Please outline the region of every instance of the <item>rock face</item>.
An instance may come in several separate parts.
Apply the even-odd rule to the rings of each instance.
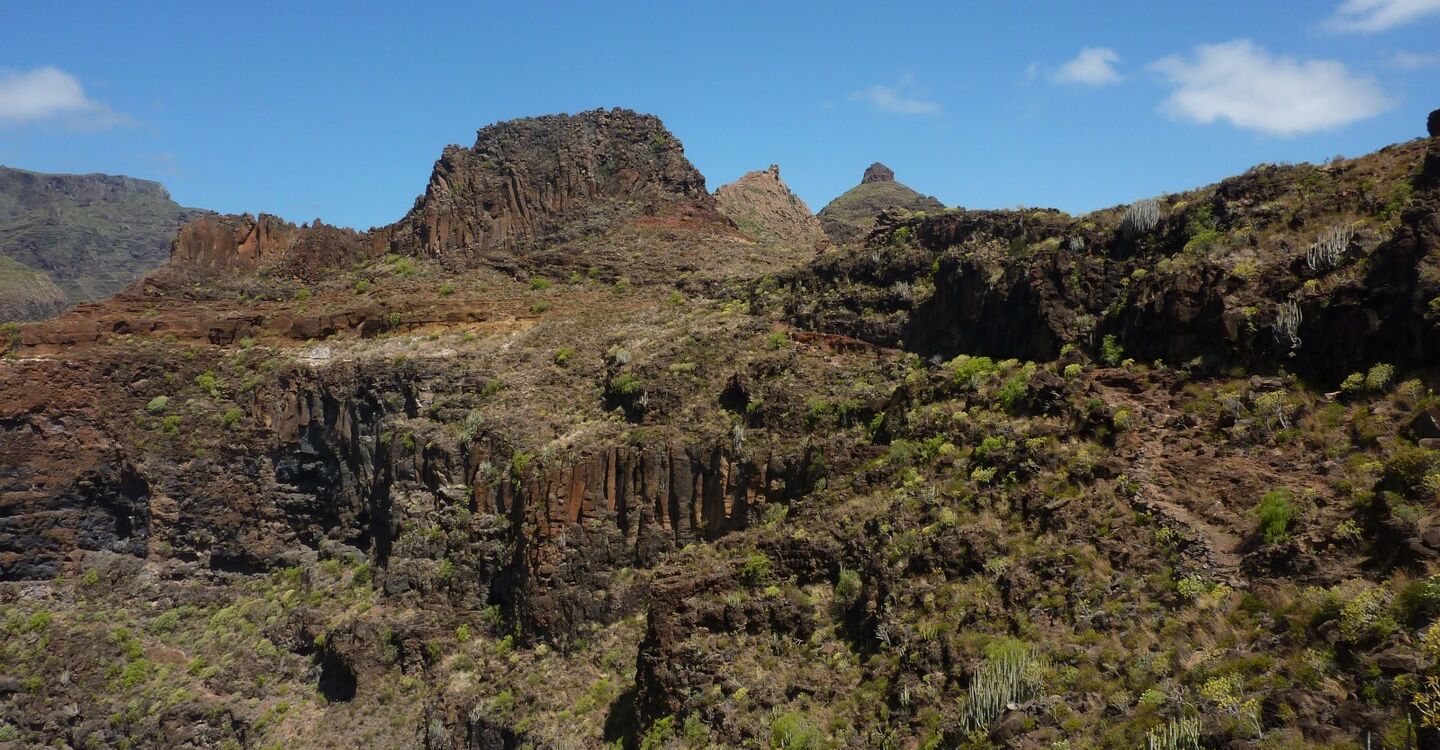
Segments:
[[[877,162],[869,166],[865,171],[862,178],[861,184],[866,184],[880,182],[894,182],[894,171],[881,163]]]
[[[436,255],[452,250],[506,248],[542,240],[555,241],[575,236],[595,224],[638,211],[651,214],[689,210],[714,211],[714,202],[705,189],[704,178],[685,158],[682,144],[653,116],[617,109],[509,120],[480,130],[473,147],[449,146],[436,163],[425,192],[408,215],[396,224],[381,231],[393,252]]]
[[[916,218],[895,210],[881,214],[868,240],[875,249],[891,246],[900,229],[914,246],[826,261],[798,281],[808,292],[794,300],[798,324],[945,358],[962,352],[1042,360],[1055,358],[1065,345],[1092,346],[1108,335],[1137,361],[1201,362],[1263,368],[1282,366],[1290,371],[1335,380],[1369,362],[1424,363],[1440,358],[1434,330],[1440,315],[1429,302],[1440,294],[1440,195],[1429,188],[1393,209],[1394,231],[1352,228],[1341,264],[1354,270],[1310,266],[1306,249],[1335,226],[1333,217],[1366,210],[1354,194],[1341,191],[1302,195],[1303,180],[1359,180],[1360,165],[1329,168],[1264,166],[1186,197],[1141,238],[1130,238],[1116,226],[1098,226],[1094,215],[1080,221],[1055,211],[960,211]],[[1218,244],[1230,222],[1269,225],[1280,235],[1263,244]],[[895,285],[912,283],[930,273],[935,292],[921,299],[894,293]],[[1409,165],[1434,156],[1423,141],[1405,145],[1401,161]],[[1281,225],[1270,207],[1283,204],[1296,211]],[[1285,329],[1280,314],[1287,311],[1299,320]],[[1381,177],[1409,182],[1411,172]],[[825,297],[843,288],[845,300]],[[874,310],[868,319],[853,310]]]
[[[64,292],[66,305],[107,297],[166,261],[169,244],[179,225],[206,212],[177,205],[159,183],[122,176],[45,174],[0,167],[0,256],[8,256],[24,266],[47,275]],[[49,306],[41,305],[33,311],[44,312]]]
[[[777,242],[804,248],[813,248],[825,239],[822,227],[803,200],[796,196],[782,180],[778,165],[771,165],[768,169],[749,172],[736,181],[717,189],[715,196],[720,212],[735,223],[743,231],[762,241]]]
[[[279,218],[261,213],[257,218],[250,215],[216,215],[200,218],[183,225],[171,246],[171,261],[179,267],[233,271],[278,266],[302,275],[322,268],[342,265],[370,253],[371,246],[368,236],[350,230],[327,226],[318,220],[312,225],[297,226]]]
[[[874,226],[876,217],[886,209],[897,208],[907,211],[935,212],[944,210],[945,206],[935,198],[923,195],[894,180],[894,172],[882,164],[875,163],[865,170],[861,183],[835,199],[819,212],[818,217],[827,236],[837,245],[862,241]]]
[[[311,273],[384,252],[415,256],[475,256],[498,250],[506,254],[602,234],[633,220],[723,222],[699,172],[686,160],[681,143],[653,116],[617,109],[509,120],[480,130],[474,147],[448,146],[435,165],[427,187],[408,214],[395,224],[360,233],[316,223],[299,227],[271,215],[204,217],[184,227],[172,245],[172,257],[178,266],[193,269],[233,270],[282,265],[292,272]]]
[[[1427,119],[1427,132],[1430,138],[1440,137],[1440,108],[1431,112]]]

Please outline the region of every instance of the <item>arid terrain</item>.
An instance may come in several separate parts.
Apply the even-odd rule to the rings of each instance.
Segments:
[[[473,145],[445,147],[412,208],[396,223],[364,232],[264,215],[187,214],[166,263],[113,295],[43,321],[0,326],[0,748],[424,748],[428,750],[739,748],[1440,748],[1440,198],[1440,115],[1431,115],[1427,136],[1328,164],[1264,164],[1219,183],[1075,216],[1049,209],[949,210],[873,164],[857,186],[814,215],[770,166],[713,192],[659,118],[619,109],[511,120],[480,129]]]

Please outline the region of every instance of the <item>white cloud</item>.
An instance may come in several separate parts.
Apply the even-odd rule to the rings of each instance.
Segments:
[[[1344,0],[1324,25],[1331,30],[1351,32],[1379,32],[1407,24],[1426,16],[1440,12],[1440,0]]]
[[[1081,48],[1076,57],[1061,65],[1052,76],[1053,80],[1064,83],[1072,83],[1098,87],[1117,83],[1122,79],[1115,66],[1121,59],[1113,49],[1094,47]]]
[[[88,97],[78,79],[62,70],[54,67],[42,67],[28,71],[0,70],[0,124],[21,124],[57,120],[77,129],[98,129],[131,123],[131,119]]]
[[[1276,57],[1252,42],[1244,39],[1196,47],[1193,57],[1169,56],[1151,65],[1175,88],[1160,109],[1173,117],[1207,124],[1224,119],[1236,126],[1275,135],[1292,135],[1334,128],[1376,115],[1391,104],[1372,79],[1352,75],[1341,62],[1326,60],[1297,60],[1291,57]]]
[[[1393,54],[1384,61],[1388,66],[1404,70],[1418,70],[1433,67],[1440,66],[1440,53],[1418,53],[1401,51]]]
[[[902,77],[898,85],[893,86],[876,84],[850,94],[850,100],[863,102],[885,112],[908,115],[932,115],[940,113],[941,105],[937,102],[924,98],[919,91],[913,75],[907,75]]]

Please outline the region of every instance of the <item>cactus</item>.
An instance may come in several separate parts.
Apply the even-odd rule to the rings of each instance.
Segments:
[[[1300,326],[1303,320],[1303,314],[1297,302],[1293,300],[1288,300],[1279,304],[1273,329],[1274,336],[1277,344],[1288,347],[1291,354],[1301,346],[1301,340],[1298,334]]]
[[[1353,237],[1353,228],[1346,223],[1332,227],[1320,233],[1316,241],[1308,248],[1306,256],[1307,264],[1312,271],[1322,271],[1338,267],[1344,262],[1346,252]]]
[[[1133,238],[1148,232],[1155,228],[1158,224],[1160,219],[1160,211],[1157,201],[1150,199],[1134,202],[1127,208],[1120,224],[1121,233],[1128,238]]]
[[[1150,731],[1146,738],[1146,750],[1199,750],[1200,722],[1198,718],[1170,719],[1166,724]]]
[[[1044,665],[1028,647],[1005,651],[986,659],[976,671],[971,681],[967,695],[960,700],[961,723],[967,731],[987,731],[1010,704],[1027,699],[1039,692]]]

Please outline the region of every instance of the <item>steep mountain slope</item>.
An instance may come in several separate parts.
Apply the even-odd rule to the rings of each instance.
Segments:
[[[177,206],[159,183],[120,176],[44,174],[0,167],[0,253],[35,271],[43,272],[64,291],[67,304],[104,298],[164,262],[177,227],[205,212]],[[33,310],[53,315],[52,307],[42,299]]]
[[[860,184],[834,199],[819,212],[818,217],[826,234],[836,244],[852,243],[863,239],[873,228],[876,217],[887,209],[894,208],[914,212],[941,212],[946,207],[935,198],[923,195],[903,184],[895,181],[893,171],[877,162],[866,169]]]
[[[505,142],[504,173],[529,177],[494,184],[465,165],[436,167],[465,198],[423,199],[402,223],[365,233],[258,217],[208,219],[181,230],[173,262],[117,297],[0,336],[0,630],[0,742],[104,747],[783,748],[1435,747],[1433,678],[1440,677],[1440,400],[1434,395],[1440,256],[1440,137],[1325,166],[1262,167],[1218,185],[1075,218],[1052,211],[883,213],[861,247],[765,245],[714,211],[673,137],[650,118],[613,110],[486,128],[476,143]],[[647,175],[612,192],[554,165],[552,145],[582,164],[593,160]],[[738,191],[718,202],[730,217],[746,213]]]
[[[800,198],[792,193],[787,185],[781,180],[778,165],[771,165],[767,170],[748,172],[739,179],[716,190],[715,197],[720,212],[735,222],[740,229],[762,242],[777,243],[800,248],[813,248],[825,240],[825,236],[818,220]]]
[[[57,314],[67,306],[65,295],[45,273],[31,269],[7,256],[0,256],[0,322],[43,319]]]

